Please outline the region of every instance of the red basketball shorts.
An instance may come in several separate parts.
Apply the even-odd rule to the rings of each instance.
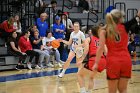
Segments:
[[[127,78],[131,78],[131,74],[132,64],[131,59],[128,58],[125,60],[122,58],[119,59],[123,59],[123,61],[112,59],[107,59],[107,79],[114,79]]]
[[[101,58],[98,65],[98,72],[102,72],[106,67],[106,61],[105,57],[101,57]],[[89,58],[88,64],[87,62],[84,67],[92,71],[92,68],[95,63],[95,57],[91,57],[93,58]]]

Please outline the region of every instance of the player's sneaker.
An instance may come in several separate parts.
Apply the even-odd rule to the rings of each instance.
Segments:
[[[57,76],[60,78],[62,78],[64,75],[64,73],[61,73]]]

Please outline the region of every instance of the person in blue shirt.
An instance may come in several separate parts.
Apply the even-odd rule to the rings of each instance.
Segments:
[[[58,39],[60,38],[63,39],[65,38],[65,32],[66,34],[65,29],[65,27],[63,23],[61,23],[61,18],[58,16],[56,16],[55,19],[55,23],[53,25],[53,33],[55,38]]]
[[[61,23],[61,18],[58,16],[56,16],[55,19],[55,23],[53,25],[53,32],[52,30],[53,34],[53,37],[54,35],[55,39],[64,39],[65,37],[66,32],[65,29],[65,25]],[[60,46],[58,49],[60,53],[60,59],[63,60],[63,55],[64,45],[61,41]]]
[[[48,30],[48,24],[46,20],[48,15],[45,13],[41,13],[40,16],[40,18],[37,18],[36,22],[35,26],[36,24],[38,31],[39,29],[39,36],[44,37],[45,37],[46,33]]]

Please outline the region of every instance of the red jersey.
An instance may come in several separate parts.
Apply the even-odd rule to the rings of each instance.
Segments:
[[[96,52],[99,45],[99,38],[98,38],[94,36],[90,37],[91,41],[90,39],[89,50],[89,57],[97,55],[96,54]]]
[[[90,41],[89,48],[89,56],[88,63],[85,64],[84,67],[90,70],[92,70],[93,65],[95,64],[96,52],[99,45],[99,38],[98,38],[94,36],[92,36]],[[106,67],[106,60],[104,56],[102,56],[99,62],[98,68],[98,72],[102,72]]]
[[[119,32],[120,38],[120,40],[116,41],[118,40],[114,40],[113,42],[113,40],[108,38],[106,39],[106,43],[108,50],[107,56],[107,60],[110,61],[110,57],[113,59],[111,60],[123,61],[127,61],[125,60],[131,61],[129,52],[128,51],[128,47],[127,49],[128,43],[128,34],[125,29],[125,26],[121,24],[118,24],[117,27]]]
[[[7,32],[12,32],[16,29],[13,29],[13,26],[8,26],[8,21],[7,20],[5,21],[4,22],[0,24],[0,29],[2,29],[6,31]]]
[[[23,36],[21,37],[20,38],[18,43],[21,50],[21,52],[26,52],[28,50],[32,50],[32,46],[30,40],[28,40]]]
[[[117,40],[118,39],[114,40],[116,39],[113,40],[109,38],[106,39],[106,43],[108,50],[107,57],[106,55],[107,67],[107,78],[110,79],[120,79],[121,77],[130,78],[131,76],[132,63],[131,60],[130,55],[127,48],[128,42],[128,34],[125,29],[125,26],[121,24],[118,24],[117,26],[119,34],[119,39]]]

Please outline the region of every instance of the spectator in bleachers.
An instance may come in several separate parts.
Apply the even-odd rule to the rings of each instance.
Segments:
[[[19,15],[15,15],[14,18],[15,20],[13,24],[13,28],[17,30],[15,31],[20,34],[22,33],[21,28],[21,23],[20,22]]]
[[[17,35],[17,39],[19,39],[19,37],[20,37],[22,33],[21,28],[21,23],[19,17],[19,15],[15,15],[14,17],[15,21],[14,20],[13,28],[16,29]]]
[[[38,16],[45,11],[45,8],[47,5],[44,0],[37,0],[35,4],[37,13],[37,17]]]
[[[82,7],[82,12],[84,13],[88,13],[89,11],[89,5],[87,1],[85,0],[79,0],[79,4],[78,5],[81,9]]]
[[[37,18],[36,22],[35,26],[36,24],[38,31],[39,29],[39,36],[44,37],[45,37],[46,33],[48,29],[48,24],[46,20],[48,15],[45,13],[41,13],[40,16],[40,18]]]
[[[62,16],[62,22],[65,26],[66,30],[66,40],[69,40],[71,32],[73,31],[73,24],[71,20],[71,19],[68,18],[68,12],[64,12]]]
[[[22,69],[25,67],[21,64],[24,63],[27,56],[26,53],[22,52],[21,51],[19,45],[18,47],[18,43],[17,34],[15,30],[14,32],[12,32],[8,40],[7,45],[7,50],[8,54],[15,56],[18,56],[19,58],[18,65],[17,63],[16,69]]]
[[[39,69],[41,68],[38,66],[39,60],[39,53],[33,50],[32,47],[31,43],[29,39],[30,33],[29,31],[26,31],[22,34],[25,34],[21,37],[20,38],[18,44],[21,50],[21,52],[22,52],[26,53],[30,58],[28,63],[27,61],[27,65],[28,69],[32,70],[30,69],[32,69],[31,64],[33,58],[35,57],[35,61],[36,67],[34,68]]]
[[[57,1],[56,0],[52,0],[50,5],[48,5],[48,9],[47,7],[45,11],[49,16],[50,26],[52,27],[55,19],[55,15],[56,17],[59,13],[63,12],[57,8]]]
[[[56,16],[58,12],[57,5],[57,1],[56,0],[52,0],[50,5],[47,6],[51,8],[49,12],[49,9],[46,8],[45,12],[47,12],[49,14],[54,14],[52,15]]]
[[[134,39],[134,34],[131,34],[129,39],[128,48],[130,54],[133,55],[136,51],[136,47]]]
[[[44,60],[45,57],[46,61],[44,62],[48,63],[50,58],[49,52],[48,51],[43,49],[44,47],[42,43],[42,41],[43,37],[39,37],[39,33],[36,29],[36,31],[34,31],[34,37],[31,37],[31,41],[34,51],[38,52],[40,54],[39,61],[41,63],[40,67],[41,65],[41,68],[44,68],[43,64],[42,64]],[[44,38],[45,38],[45,37],[44,36]]]
[[[57,39],[64,39],[65,37],[65,32],[66,34],[65,29],[65,28],[64,24],[61,23],[61,18],[58,16],[56,16],[55,19],[55,23],[53,25],[53,34],[56,40]],[[60,53],[60,57],[62,61],[63,52],[64,48],[64,45],[61,41],[60,46],[58,49]]]
[[[48,50],[51,56],[52,55],[54,54],[55,58],[58,63],[59,67],[62,67],[62,64],[60,63],[64,63],[60,60],[60,54],[57,48],[52,48],[51,44],[50,46],[51,41],[55,40],[56,39],[52,36],[52,32],[47,32],[46,36],[48,36],[43,39],[44,50]],[[49,63],[48,66],[53,66],[53,64]]]
[[[10,33],[16,30],[16,29],[13,28],[14,18],[15,17],[10,17],[9,19],[4,21],[4,22],[0,24],[0,32],[2,33],[1,36],[3,38],[5,38],[6,42],[8,37],[9,37]]]

